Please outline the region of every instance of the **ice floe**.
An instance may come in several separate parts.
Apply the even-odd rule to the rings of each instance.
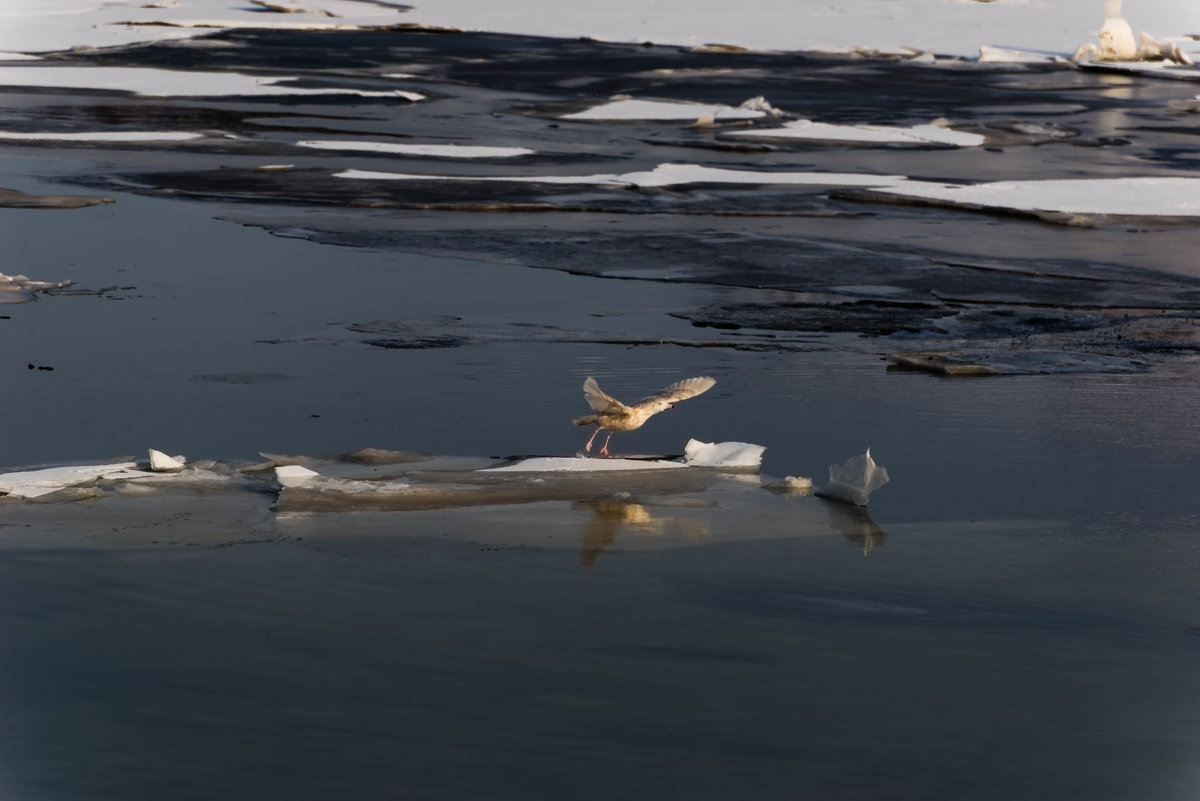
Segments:
[[[842,463],[829,466],[830,481],[817,491],[817,495],[834,500],[842,501],[859,506],[866,506],[872,493],[890,481],[887,470],[875,462],[868,448],[864,454],[853,457]]]
[[[507,181],[535,183],[656,187],[694,183],[754,184],[759,185],[785,184],[812,186],[857,187],[879,187],[896,185],[907,180],[904,176],[845,173],[828,173],[812,171],[774,171],[745,170],[710,167],[694,164],[664,163],[651,170],[617,174],[565,175],[499,175],[475,176],[419,174],[370,171],[352,169],[337,172],[335,177],[364,180],[430,180],[487,182],[492,181]]]
[[[162,97],[256,96],[305,95],[354,95],[368,97],[394,97],[410,101],[423,99],[424,95],[398,90],[364,90],[342,87],[303,87],[291,85],[285,82],[297,80],[297,76],[283,76],[265,77],[234,72],[169,70],[156,68],[48,66],[0,66],[0,85],[9,86],[81,89],[130,92],[141,96]]]
[[[194,132],[168,131],[123,131],[59,132],[54,131],[22,132],[0,131],[0,140],[29,141],[99,142],[120,142],[137,143],[159,141],[186,141],[203,138],[206,134]]]
[[[16,498],[36,498],[101,479],[129,479],[155,475],[141,470],[135,462],[120,462],[95,465],[56,467],[25,471],[19,471],[0,474],[0,493]]]
[[[758,119],[777,112],[762,98],[753,98],[736,107],[723,104],[708,104],[691,102],[637,99],[621,96],[599,105],[581,111],[560,115],[559,119],[577,121],[694,121],[706,118],[713,120],[743,120]]]
[[[847,125],[818,122],[806,119],[788,121],[779,127],[761,128],[726,132],[724,136],[730,136],[787,140],[811,140],[843,143],[939,145],[962,147],[980,146],[987,138],[980,134],[957,131],[939,122],[909,126],[871,125]]]
[[[317,149],[341,151],[355,151],[426,157],[470,159],[497,158],[509,158],[535,154],[537,152],[528,148],[445,144],[397,143],[366,141],[305,140],[296,142],[297,146]]]
[[[963,207],[1066,215],[1184,217],[1200,217],[1200,178],[1172,177],[1132,177],[1122,178],[1010,181],[963,185],[954,185],[912,181],[873,191],[880,196],[916,199]]]
[[[64,289],[72,285],[73,281],[65,281],[57,282],[32,280],[23,275],[6,275],[0,272],[0,304],[27,302],[35,298],[36,293],[49,290]]]

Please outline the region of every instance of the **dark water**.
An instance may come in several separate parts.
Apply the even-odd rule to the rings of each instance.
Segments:
[[[627,401],[688,375],[714,375],[715,389],[613,442],[621,452],[679,453],[688,438],[765,444],[764,473],[815,476],[868,446],[894,479],[871,499],[869,525],[813,498],[779,498],[755,485],[700,495],[717,506],[553,502],[412,512],[277,516],[272,495],[232,489],[109,496],[80,505],[0,505],[0,622],[7,645],[0,667],[0,794],[12,799],[657,797],[1192,799],[1199,780],[1190,751],[1200,726],[1196,692],[1200,432],[1194,411],[1195,228],[1162,221],[1075,228],[954,211],[879,206],[826,191],[700,187],[639,192],[364,185],[330,177],[342,167],[469,174],[491,171],[622,172],[676,159],[727,167],[850,170],[958,180],[1183,173],[1194,132],[1164,106],[1195,89],[1063,71],[959,71],[750,55],[742,62],[675,51],[489,37],[233,35],[232,66],[293,69],[313,79],[376,86],[381,72],[424,63],[436,101],[412,106],[362,100],[163,100],[98,93],[5,91],[15,129],[221,128],[245,138],[197,146],[84,148],[5,144],[1,186],[38,194],[105,193],[117,203],[78,210],[0,209],[1,271],[103,292],[1,307],[0,465],[103,460],[153,447],[199,459],[256,459],[258,452],[332,454],[366,446],[466,455],[574,454],[588,433],[571,425],[587,374]],[[983,126],[1033,118],[1074,132],[1057,143],[1018,138],[987,151],[796,146],[757,152],[728,150],[718,136],[670,125],[563,126],[548,115],[619,92],[737,103],[758,93],[795,113],[836,122],[920,122],[945,114]],[[1016,353],[1030,343],[1145,360],[1142,371],[957,379],[886,369],[888,352],[953,343],[926,319],[989,319],[966,343]],[[480,144],[530,144],[548,153],[508,167],[298,152],[291,139],[344,136],[468,137]],[[164,46],[90,56],[98,62],[190,64],[195,52]],[[1151,326],[1077,328],[1099,309],[1117,320],[1172,320],[1173,340]],[[648,69],[738,67],[678,81]],[[284,160],[300,167],[289,174],[254,169]]]

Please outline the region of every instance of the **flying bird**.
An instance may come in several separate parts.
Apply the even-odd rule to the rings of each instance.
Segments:
[[[584,446],[585,453],[589,453],[596,437],[602,429],[609,432],[599,454],[609,456],[608,445],[613,433],[631,431],[640,427],[652,416],[673,407],[675,403],[699,395],[714,386],[716,382],[712,377],[695,377],[682,380],[672,384],[661,391],[630,406],[624,404],[602,391],[593,377],[588,376],[583,385],[586,400],[595,413],[573,418],[573,423],[580,426],[592,424],[598,426]]]

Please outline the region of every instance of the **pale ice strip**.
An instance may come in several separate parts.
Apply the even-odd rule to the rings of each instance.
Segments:
[[[904,176],[843,173],[754,171],[707,167],[694,164],[660,164],[652,170],[619,174],[601,174],[566,176],[548,175],[476,176],[429,175],[351,170],[335,173],[336,177],[355,179],[388,180],[508,181],[534,183],[626,186],[656,187],[692,183],[725,183],[732,184],[878,187],[893,186],[909,182]]]
[[[581,111],[559,116],[562,120],[593,121],[645,120],[650,121],[691,121],[710,115],[715,119],[738,120],[762,118],[766,114],[761,111],[719,104],[711,104],[632,99],[619,99]]]
[[[843,125],[802,120],[794,120],[774,128],[756,128],[749,130],[725,132],[726,136],[832,141],[881,144],[939,144],[966,147],[982,145],[986,139],[983,135],[956,131],[948,128],[932,124],[925,124],[906,127],[875,125]]]
[[[189,132],[120,131],[108,132],[0,132],[0,140],[35,141],[52,140],[56,141],[121,142],[171,141],[183,141],[204,138],[205,134]]]
[[[43,60],[40,56],[24,53],[0,51],[0,61],[20,61]]]
[[[1200,67],[1192,66],[1182,66],[1163,61],[1146,61],[1124,62],[1095,61],[1080,64],[1080,68],[1108,71],[1124,72],[1153,75],[1157,77],[1181,80],[1200,81]]]
[[[97,479],[124,479],[155,476],[154,474],[137,470],[134,462],[108,464],[61,467],[29,471],[22,471],[0,474],[0,492],[19,498],[32,498],[44,495],[69,487],[84,484]]]
[[[147,0],[102,3],[85,0],[5,0],[0,5],[0,50],[39,52],[81,46],[99,47],[194,36],[204,29],[164,26],[202,23],[222,27],[273,27],[299,19],[326,27],[341,25],[367,26],[402,22],[509,33],[691,46],[722,43],[763,50],[801,51],[864,48],[895,53],[903,48],[974,57],[981,45],[995,44],[1069,55],[1080,42],[1095,37],[1103,20],[1100,0],[949,2],[945,0],[903,0],[903,13],[897,13],[897,0],[824,0],[820,3],[782,3],[777,0],[744,0],[734,3],[705,0],[612,0],[580,14],[580,4],[551,0],[444,0],[422,4],[407,14],[370,3],[301,1],[308,14],[270,14],[239,0],[189,0],[164,8],[149,8]],[[1132,25],[1162,38],[1200,31],[1200,4],[1189,0],[1142,0],[1127,10]],[[338,18],[322,16],[321,10],[337,10]],[[129,26],[130,21],[155,24]]]
[[[523,460],[511,465],[485,469],[477,472],[590,472],[605,471],[671,469],[682,467],[759,468],[765,447],[749,443],[739,442],[705,443],[691,438],[685,446],[685,455],[681,461],[665,460],[641,460],[614,458],[556,457],[537,457]]]
[[[952,185],[923,182],[911,182],[886,188],[886,194],[948,202],[965,205],[1027,211],[1126,216],[1200,216],[1200,178],[1170,177],[1135,177],[1133,178],[1012,181],[964,185]]]
[[[153,68],[111,67],[72,67],[50,66],[42,67],[0,66],[0,86],[72,88],[125,91],[144,96],[235,96],[347,94],[365,96],[399,96],[409,100],[424,99],[423,95],[396,90],[372,91],[347,88],[305,88],[281,85],[281,81],[294,80],[296,76],[264,77],[232,72],[181,71]]]
[[[613,458],[553,457],[537,457],[520,461],[512,465],[482,470],[478,472],[595,472],[670,469],[686,467],[682,462],[663,460],[640,460]]]
[[[535,154],[536,151],[520,147],[503,147],[473,146],[449,144],[417,144],[357,141],[306,140],[295,143],[302,147],[331,150],[371,152],[433,157],[470,159],[477,158],[504,158]]]

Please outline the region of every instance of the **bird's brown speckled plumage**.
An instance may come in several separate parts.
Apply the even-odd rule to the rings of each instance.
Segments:
[[[597,428],[585,445],[585,452],[589,452],[596,436],[602,428],[610,433],[600,451],[600,455],[608,455],[608,443],[613,433],[631,431],[640,427],[652,416],[673,407],[675,403],[696,396],[710,389],[717,382],[711,377],[693,377],[674,383],[657,393],[632,405],[623,404],[600,389],[594,378],[589,376],[583,386],[586,400],[595,413],[573,418],[574,425],[595,424]]]

